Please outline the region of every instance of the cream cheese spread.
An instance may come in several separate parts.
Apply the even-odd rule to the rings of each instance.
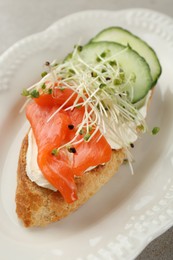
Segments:
[[[31,181],[35,182],[38,185],[42,187],[50,189],[56,191],[56,190],[46,179],[42,173],[38,165],[37,160],[38,150],[35,138],[31,129],[28,134],[28,147],[26,155],[26,171],[27,175]]]

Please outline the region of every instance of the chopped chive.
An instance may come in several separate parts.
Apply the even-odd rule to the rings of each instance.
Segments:
[[[41,73],[41,77],[43,78],[44,77],[48,74],[45,70],[44,72]]]
[[[30,94],[30,93],[27,89],[23,89],[22,93],[20,94],[23,96],[29,96]]]
[[[102,71],[100,72],[105,73],[106,71],[106,69],[102,69]]]
[[[38,98],[40,95],[38,90],[34,89],[30,94],[31,98]]]
[[[160,128],[158,127],[154,127],[152,130],[152,134],[155,135],[160,131]]]

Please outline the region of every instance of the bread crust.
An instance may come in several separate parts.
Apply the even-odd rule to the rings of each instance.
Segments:
[[[39,186],[35,183],[30,180],[26,174],[26,155],[28,144],[28,135],[26,135],[23,141],[21,148],[18,165],[17,181],[16,198],[16,212],[18,216],[22,221],[25,227],[44,226],[48,224],[59,220],[67,216],[72,212],[79,208],[83,204],[99,190],[104,184],[108,182],[118,169],[122,163],[125,157],[123,150],[116,150],[112,151],[112,157],[110,161],[103,166],[99,166],[91,171],[85,173],[82,177],[76,178],[75,182],[76,182],[78,193],[78,200],[70,204],[65,201],[59,191],[56,192]]]

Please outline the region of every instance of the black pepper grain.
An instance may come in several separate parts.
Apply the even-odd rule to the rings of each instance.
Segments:
[[[74,129],[74,125],[70,124],[69,123],[68,127],[70,130]]]

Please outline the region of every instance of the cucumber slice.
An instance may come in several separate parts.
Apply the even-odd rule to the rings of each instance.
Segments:
[[[146,100],[147,96],[146,96],[134,104],[135,108],[139,110],[139,109],[145,105]]]
[[[159,62],[158,58],[154,50],[144,41],[130,32],[120,27],[111,27],[102,31],[94,37],[91,41],[94,42],[108,41],[115,42],[125,45],[130,45],[132,49],[139,53],[140,56],[144,57],[144,58],[147,62],[149,65],[151,71],[151,75],[153,80],[153,86],[155,85],[161,73],[161,66]]]
[[[82,50],[79,54],[82,59],[90,66],[96,68],[99,62],[103,62],[102,58],[110,64],[114,63],[115,64],[117,63],[127,79],[131,79],[129,84],[122,84],[123,88],[129,95],[131,102],[134,103],[140,100],[145,97],[148,92],[151,88],[152,84],[152,78],[150,73],[150,69],[144,58],[141,57],[138,53],[133,50],[128,46],[126,47],[117,43],[113,42],[94,42],[88,44],[84,46]],[[117,87],[121,87],[118,82]],[[114,86],[116,87],[116,82]],[[98,58],[101,57],[101,61],[100,58]]]

